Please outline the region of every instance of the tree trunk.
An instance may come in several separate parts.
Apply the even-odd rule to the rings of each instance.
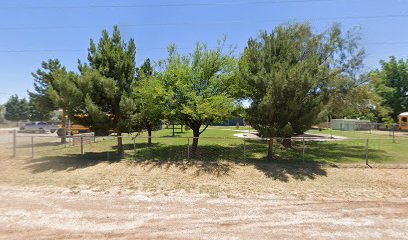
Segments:
[[[267,159],[269,160],[273,160],[273,138],[270,138],[268,141],[268,152]]]
[[[284,138],[282,141],[282,145],[286,148],[291,148],[292,146],[292,142],[291,138]]]
[[[148,145],[151,145],[152,143],[152,138],[151,140],[152,134],[152,127],[150,124],[147,128],[148,132]]]
[[[122,131],[118,131],[117,134],[117,151],[119,156],[122,157],[124,154],[123,140],[122,137]]]
[[[200,126],[192,128],[193,132],[193,136],[194,137],[193,139],[192,146],[191,150],[192,148],[192,153],[194,156],[196,152],[198,147],[198,142],[200,134]]]
[[[183,132],[183,126],[182,124],[180,128],[181,132],[182,134]]]
[[[63,135],[61,137],[61,143],[64,144],[66,143],[66,128],[67,122],[65,110],[63,109],[62,113],[63,117],[62,124],[62,131]]]
[[[172,136],[174,137],[175,135],[175,127],[174,122],[172,126],[173,128]]]

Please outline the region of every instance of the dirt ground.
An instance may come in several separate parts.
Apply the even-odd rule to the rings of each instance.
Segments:
[[[136,192],[113,192],[105,193],[90,191],[71,191],[64,188],[43,188],[1,187],[0,218],[0,232],[3,239],[109,239],[113,238],[122,239],[295,239],[406,239],[408,221],[407,217],[408,205],[406,201],[395,201],[379,200],[373,201],[313,200],[284,199],[271,195],[252,197],[211,197],[206,194],[178,193],[167,194]]]
[[[200,164],[196,163],[136,162],[113,162],[71,158],[11,158],[1,153],[0,184],[0,239],[209,239],[285,239],[302,238],[325,239],[407,239],[408,233],[408,169],[378,168],[368,168],[352,166],[341,166],[337,167],[313,165],[303,167],[280,164],[252,164],[245,166],[225,162]]]

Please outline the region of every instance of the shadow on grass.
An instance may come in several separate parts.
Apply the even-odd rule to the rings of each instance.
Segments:
[[[270,178],[284,182],[288,182],[290,178],[297,180],[315,179],[317,175],[318,176],[327,176],[327,171],[323,168],[322,164],[315,162],[307,163],[303,164],[299,164],[299,162],[281,162],[280,161],[276,162],[262,163],[263,162],[254,163],[254,166],[260,171],[264,173],[266,177]]]
[[[120,161],[121,159],[116,153],[112,152],[101,152],[99,153],[87,153],[83,155],[77,154],[66,154],[59,156],[50,156],[31,159],[28,161],[26,168],[30,170],[34,173],[39,173],[49,171],[57,172],[60,171],[72,171],[78,169],[94,166],[102,162],[111,163]]]
[[[311,142],[307,144],[305,151],[305,161],[310,162],[333,163],[331,164],[346,163],[356,163],[365,164],[366,158],[366,149],[365,145],[361,142],[337,141],[339,142]],[[386,150],[380,149],[375,149],[369,148],[368,153],[368,157],[369,161],[386,161],[389,157]]]
[[[237,166],[236,164],[232,164],[228,162],[221,161],[217,162],[201,161],[169,161],[161,160],[157,161],[145,160],[140,161],[132,161],[128,163],[132,166],[141,166],[147,169],[147,171],[151,171],[155,169],[162,169],[166,171],[172,168],[178,168],[181,172],[185,172],[190,169],[195,169],[193,175],[198,176],[205,174],[213,175],[218,177],[225,176],[229,175],[233,168]]]
[[[59,141],[55,141],[57,142],[34,142],[34,148],[43,147],[51,147],[60,146],[64,146],[64,144]],[[26,143],[28,144],[17,144],[16,148],[30,148],[32,147],[31,143]]]
[[[189,169],[195,169],[194,174],[198,176],[202,174],[210,174],[216,176],[222,176],[230,174],[231,170],[239,164],[247,163],[264,173],[266,177],[285,182],[292,178],[296,180],[314,179],[318,176],[324,176],[328,174],[321,163],[328,163],[335,168],[337,163],[358,162],[364,163],[365,147],[358,145],[354,146],[343,142],[311,142],[307,143],[305,154],[305,163],[302,163],[302,146],[294,141],[293,148],[286,149],[277,144],[274,148],[275,158],[272,162],[266,159],[267,146],[266,142],[254,140],[248,140],[245,146],[246,150],[246,161],[244,161],[244,144],[201,144],[195,154],[184,144],[172,145],[156,142],[150,145],[146,143],[136,143],[136,151],[134,151],[133,144],[125,144],[125,154],[123,158],[115,153],[116,146],[109,147],[110,151],[98,152],[89,152],[84,155],[67,153],[59,156],[43,157],[31,160],[26,167],[34,173],[49,171],[69,171],[94,166],[102,162],[110,163],[120,161],[125,161],[131,165],[141,165],[150,171],[156,168],[167,170],[171,167],[175,167],[184,172]],[[387,152],[380,150],[370,150],[371,159],[379,159]]]

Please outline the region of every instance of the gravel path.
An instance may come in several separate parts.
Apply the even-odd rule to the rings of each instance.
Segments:
[[[54,239],[94,239],[98,238],[143,239],[289,239],[297,238],[328,239],[403,239],[408,237],[408,201],[333,201],[304,201],[292,199],[280,199],[270,195],[260,196],[256,198],[219,197],[215,198],[205,194],[182,193],[164,194],[140,192],[119,192],[114,189],[104,192],[96,192],[91,190],[79,191],[62,188],[32,188],[2,186],[0,190],[0,239],[36,239],[40,237]]]

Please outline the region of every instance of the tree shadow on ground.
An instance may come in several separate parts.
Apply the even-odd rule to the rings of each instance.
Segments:
[[[238,150],[240,146],[203,145],[198,147],[197,151],[195,153],[186,145],[168,145],[157,142],[151,145],[144,143],[137,143],[136,146],[137,151],[132,153],[129,159],[133,161],[131,163],[134,165],[141,165],[147,168],[149,171],[155,168],[168,169],[171,167],[176,167],[183,172],[190,168],[196,168],[194,173],[197,177],[202,174],[211,174],[217,176],[228,175],[233,167],[232,160],[236,163],[238,163],[240,159],[239,158],[243,156]]]
[[[366,158],[366,148],[363,143],[357,142],[339,141],[337,142],[311,142],[307,144],[305,151],[305,161],[312,162],[325,162],[337,164],[342,163],[356,163],[365,164]],[[369,148],[368,153],[368,157],[369,161],[386,161],[389,157],[386,151],[382,149],[375,149]]]
[[[103,162],[110,163],[122,161],[132,165],[139,165],[144,167],[149,171],[158,168],[167,170],[173,166],[184,172],[193,169],[196,176],[203,174],[210,174],[216,176],[224,176],[230,174],[238,164],[246,164],[251,165],[271,179],[288,182],[291,178],[297,180],[314,179],[318,176],[328,176],[324,166],[329,165],[336,168],[336,160],[341,156],[345,158],[357,158],[364,162],[364,155],[362,151],[362,146],[351,146],[340,143],[308,143],[305,154],[305,163],[302,163],[302,150],[296,142],[291,149],[285,149],[281,147],[275,147],[275,159],[271,161],[266,159],[267,143],[258,141],[248,141],[245,146],[241,144],[200,144],[195,154],[184,144],[172,145],[156,142],[150,145],[146,143],[136,143],[136,151],[134,151],[134,145],[130,143],[124,145],[126,150],[123,158],[115,153],[116,146],[109,146],[110,151],[98,152],[88,152],[83,155],[68,153],[58,155],[58,151],[51,156],[43,157],[30,160],[26,167],[34,173],[39,173],[47,171],[69,171],[94,166]],[[373,158],[380,158],[385,152],[373,149],[370,153]],[[246,150],[246,159],[244,159],[244,146]]]
[[[288,161],[290,162],[254,162],[253,164],[255,168],[264,173],[266,177],[285,182],[287,182],[292,178],[295,180],[300,180],[302,181],[308,179],[314,180],[317,176],[327,176],[327,172],[322,164],[316,163],[309,163],[299,164],[299,162],[294,162]]]
[[[129,165],[134,166],[141,166],[147,169],[148,172],[157,169],[161,169],[166,171],[170,169],[175,167],[182,172],[186,173],[189,169],[194,169],[193,173],[196,177],[204,174],[208,174],[213,175],[218,177],[222,176],[226,176],[230,174],[237,165],[236,164],[232,164],[228,162],[222,161],[217,162],[201,161],[174,161],[158,160],[160,161],[154,160],[144,160],[140,161],[134,161],[128,162]]]
[[[60,146],[64,146],[64,144],[60,142],[34,142],[34,148],[43,147],[51,147]],[[32,144],[31,143],[27,143],[25,144],[17,144],[16,148],[31,148],[32,146]]]
[[[304,158],[303,157],[303,145],[301,141],[293,141],[292,148],[284,148],[281,144],[274,143],[274,159],[287,162],[291,161],[296,163],[301,163],[303,160],[310,163],[333,164],[347,163],[360,164],[365,164],[366,160],[366,153],[365,142],[361,141],[357,142],[349,141],[330,141],[326,142],[310,141],[305,143]],[[248,140],[247,149],[247,153],[248,159],[253,160],[266,159],[268,147],[265,140],[262,142],[258,140]],[[369,148],[368,153],[368,157],[369,161],[382,161],[387,160],[389,157],[386,150]]]
[[[103,162],[110,163],[117,162],[121,160],[119,156],[114,152],[101,152],[99,153],[87,153],[83,155],[77,154],[66,154],[58,156],[47,156],[28,160],[27,164],[25,168],[30,170],[34,173],[39,173],[49,171],[55,172],[64,171],[72,171],[83,168],[91,167]]]

